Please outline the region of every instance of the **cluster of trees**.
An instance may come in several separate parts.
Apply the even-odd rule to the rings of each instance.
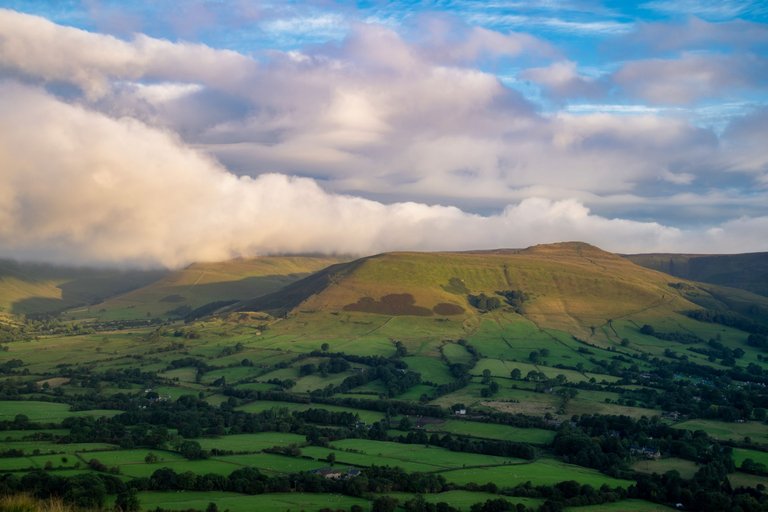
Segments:
[[[476,295],[472,294],[468,294],[467,299],[470,305],[483,312],[491,311],[502,306],[502,301],[513,308],[516,312],[521,313],[523,309],[523,304],[528,298],[527,294],[521,290],[504,290],[494,292],[502,298],[494,296],[488,296],[482,293]]]

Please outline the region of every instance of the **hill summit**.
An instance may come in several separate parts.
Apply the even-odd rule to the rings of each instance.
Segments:
[[[505,249],[485,251],[420,253],[412,252],[385,253],[329,267],[307,278],[298,281],[275,293],[239,304],[237,309],[270,311],[276,315],[299,311],[325,312],[337,314],[341,312],[444,317],[471,317],[495,307],[511,308],[539,324],[576,332],[616,319],[641,312],[649,315],[696,308],[680,290],[670,286],[671,276],[638,266],[624,258],[582,242],[565,242],[533,246],[525,249]]]

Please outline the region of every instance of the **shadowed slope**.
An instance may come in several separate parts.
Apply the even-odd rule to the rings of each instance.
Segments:
[[[127,292],[157,280],[168,274],[167,270],[125,270],[70,267],[0,260],[0,310],[17,315],[42,314],[55,313],[65,309],[97,302],[111,296]]]
[[[639,265],[686,279],[747,290],[761,295],[768,296],[768,252],[759,253],[724,255],[659,254],[642,254],[624,255],[627,259]]]
[[[128,319],[172,315],[183,316],[191,310],[213,302],[243,300],[276,291],[297,280],[340,261],[342,258],[305,256],[267,256],[253,259],[238,259],[224,262],[191,264],[185,268],[171,273],[155,282],[126,294],[114,297],[91,308],[73,312],[76,316],[103,319]]]

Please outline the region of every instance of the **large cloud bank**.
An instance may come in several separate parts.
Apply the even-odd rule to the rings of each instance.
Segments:
[[[128,41],[56,25],[41,18],[0,9],[0,256],[71,263],[166,265],[274,253],[320,252],[367,254],[391,250],[443,250],[524,246],[564,240],[584,240],[610,250],[629,252],[669,251],[730,252],[767,249],[768,218],[760,213],[762,196],[753,197],[754,208],[723,218],[735,197],[695,185],[719,180],[722,173],[765,184],[767,153],[759,142],[768,131],[768,115],[760,111],[734,125],[721,137],[679,119],[652,115],[624,117],[605,114],[540,116],[529,102],[488,74],[464,65],[478,55],[514,57],[526,52],[558,58],[547,44],[528,36],[468,29],[463,44],[446,43],[436,36],[410,45],[389,29],[361,24],[345,42],[306,53],[276,53],[261,62],[235,52],[138,36]],[[663,221],[630,220],[627,210],[688,208],[706,220],[700,227],[682,228]],[[573,69],[532,71],[537,79],[569,82]],[[661,187],[668,193],[644,196],[639,192]]]

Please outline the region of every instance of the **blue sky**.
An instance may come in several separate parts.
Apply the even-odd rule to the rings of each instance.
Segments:
[[[6,215],[5,255],[43,259],[173,265],[194,259],[304,250],[369,252],[381,250],[520,246],[567,239],[583,239],[620,252],[667,251],[734,252],[768,249],[768,3],[757,1],[664,1],[630,2],[566,1],[464,1],[275,2],[251,0],[135,1],[12,1],[0,1],[0,80],[8,107],[24,119],[46,104],[86,134],[64,143],[50,133],[64,133],[62,119],[47,119],[43,130],[0,136],[8,194],[0,196],[0,217]],[[138,197],[155,197],[162,186],[173,188],[181,204],[196,203],[173,162],[193,155],[206,191],[219,191],[188,214],[197,217],[223,201],[240,212],[216,216],[229,233],[210,252],[194,250],[188,240],[167,244],[153,242],[104,254],[103,246],[120,236],[138,240],[178,232],[178,220],[152,209],[122,217],[106,199],[104,185],[132,175]],[[38,184],[50,176],[66,176],[103,216],[98,223],[79,217],[52,224],[49,213],[68,210]],[[291,234],[251,235],[247,211],[285,227],[275,212],[296,210],[297,200],[305,216],[296,218]],[[18,147],[32,142],[72,168],[34,167]],[[137,147],[164,136],[163,161],[125,149],[124,138]],[[162,217],[158,233],[150,234],[143,222],[151,212]],[[120,218],[123,232],[107,223],[108,218]],[[337,225],[346,213],[352,225]]]

